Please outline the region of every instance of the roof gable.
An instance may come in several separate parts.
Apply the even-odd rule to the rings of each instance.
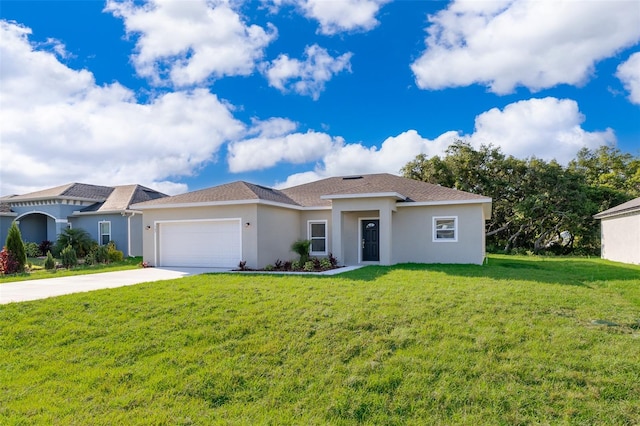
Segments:
[[[82,212],[104,212],[123,211],[129,209],[130,205],[137,203],[165,197],[167,197],[167,195],[137,184],[131,185],[114,186],[112,191],[104,202],[98,203],[83,209]]]

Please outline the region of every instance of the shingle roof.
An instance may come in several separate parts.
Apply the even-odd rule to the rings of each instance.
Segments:
[[[132,185],[115,186],[107,199],[103,202],[92,205],[81,211],[84,212],[99,212],[120,211],[127,210],[131,204],[147,201],[164,197],[166,197],[166,195],[140,185]]]
[[[13,215],[16,213],[13,213],[9,204],[2,202],[0,202],[0,215],[4,215],[5,216],[9,215]]]
[[[210,188],[155,200],[144,203],[138,206],[153,206],[233,201],[263,200],[304,207],[319,207],[331,205],[331,200],[320,198],[324,196],[339,195],[357,195],[383,193],[398,193],[406,198],[405,203],[418,202],[457,201],[469,201],[488,202],[490,198],[479,195],[388,174],[372,174],[368,175],[345,177],[333,177],[281,190],[273,189],[241,181],[225,184]]]
[[[186,193],[170,197],[162,198],[142,203],[142,206],[150,205],[185,204],[217,202],[253,200],[264,200],[295,205],[296,203],[280,191],[270,188],[241,181],[237,181],[201,190]]]
[[[93,200],[100,201],[106,200],[113,190],[113,188],[111,187],[92,185],[80,183],[71,183],[64,185],[55,187],[22,195],[17,195],[11,198],[12,202],[16,202],[40,199],[55,198],[63,197],[67,198]]]
[[[371,174],[358,176],[334,177],[282,190],[282,191],[302,206],[317,206],[330,205],[330,200],[322,199],[321,196],[342,195],[355,195],[396,192],[405,197],[405,202],[461,201],[471,200],[486,201],[487,197],[406,178],[389,174]]]
[[[640,197],[639,197],[619,205],[599,213],[594,216],[594,218],[599,219],[606,217],[611,216],[628,213],[636,211],[640,211]]]

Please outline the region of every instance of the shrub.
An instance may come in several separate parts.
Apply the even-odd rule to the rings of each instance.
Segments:
[[[290,270],[295,271],[300,270],[302,265],[304,265],[299,261],[293,261],[292,263],[291,261],[291,266]]]
[[[277,259],[274,264],[275,269],[278,270],[282,270],[283,268],[283,261],[282,261],[279,259]]]
[[[269,264],[267,265],[266,265],[264,269],[266,270],[264,271],[273,271],[275,269],[274,265]]]
[[[6,247],[2,247],[4,248],[0,251],[0,274],[14,274],[19,272],[19,264],[15,259],[12,253],[8,251]]]
[[[332,253],[329,253],[328,259],[330,263],[332,268],[336,268],[338,265],[338,259],[334,257]]]
[[[48,240],[44,240],[39,244],[38,248],[40,253],[40,255],[45,256],[48,251],[52,250],[53,246],[52,242]]]
[[[55,262],[53,256],[52,257],[51,251],[47,251],[46,259],[44,263],[44,266],[46,270],[50,270],[55,269]]]
[[[299,240],[292,243],[291,250],[300,256],[299,261],[300,265],[304,265],[309,259],[309,252],[311,241],[309,240]]]
[[[24,242],[25,250],[25,251],[27,258],[32,258],[37,257],[41,255],[41,253],[39,249],[39,245],[34,242],[26,242],[25,244]]]
[[[314,262],[312,260],[308,260],[303,266],[303,270],[309,272],[315,271],[316,270]]]
[[[96,264],[95,259],[94,251],[92,250],[85,256],[84,261],[84,265],[89,266]]]
[[[76,252],[73,247],[69,244],[61,251],[60,255],[60,259],[62,264],[65,268],[69,269],[76,265],[77,265],[77,259]]]
[[[95,263],[107,263],[109,260],[109,254],[108,247],[103,245],[104,246],[98,246],[94,247],[92,251]]]
[[[9,229],[8,234],[6,240],[6,248],[9,253],[11,253],[14,259],[17,264],[17,272],[23,272],[25,267],[26,261],[26,253],[25,248],[20,231],[16,223],[14,221]]]
[[[79,228],[75,229],[67,228],[59,235],[56,244],[56,249],[60,252],[69,245],[73,248],[77,257],[83,257],[87,255],[96,242],[91,238],[87,231]]]
[[[320,269],[323,270],[328,270],[333,268],[331,261],[327,258],[322,258],[320,261]]]
[[[246,265],[246,260],[241,260],[238,265],[238,269],[241,271],[243,271],[247,270]]]
[[[109,262],[122,262],[124,258],[123,252],[116,249],[115,242],[111,241],[107,244],[107,257]]]
[[[285,261],[282,266],[282,270],[287,271],[288,271],[292,270],[292,266],[293,266],[291,261]]]

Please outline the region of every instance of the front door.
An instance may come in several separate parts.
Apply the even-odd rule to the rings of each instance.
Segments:
[[[362,220],[361,224],[362,228],[361,231],[362,239],[361,243],[362,251],[362,262],[371,261],[379,261],[379,219],[368,219],[366,220]]]

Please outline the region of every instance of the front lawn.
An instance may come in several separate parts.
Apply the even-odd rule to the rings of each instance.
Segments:
[[[487,266],[451,265],[400,265],[393,267],[369,267],[336,276],[303,276],[212,274],[0,306],[0,424],[144,424],[155,425],[264,424],[337,425],[366,424],[402,425],[409,424],[640,424],[640,268],[593,259],[567,259],[491,256]]]
[[[142,260],[142,257],[129,257],[120,262],[116,262],[105,264],[98,264],[87,266],[81,264],[71,269],[60,269],[48,270],[44,269],[44,258],[29,258],[27,263],[31,263],[33,267],[29,272],[18,274],[4,275],[0,275],[0,284],[11,282],[33,280],[48,278],[54,278],[66,276],[91,274],[105,272],[111,272],[120,270],[137,269]]]

